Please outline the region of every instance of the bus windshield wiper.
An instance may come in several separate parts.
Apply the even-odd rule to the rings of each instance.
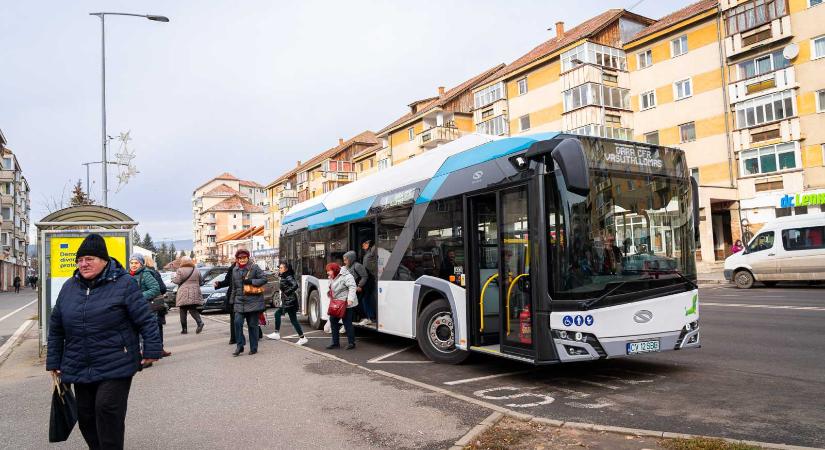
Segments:
[[[698,285],[694,282],[686,277],[680,272],[676,270],[672,271],[665,271],[647,270],[643,270],[643,272],[650,274],[650,273],[655,274],[674,274],[690,285],[694,289],[698,289]]]
[[[599,297],[589,301],[582,303],[581,306],[582,310],[589,310],[592,306],[597,304],[601,302],[608,297],[615,291],[627,283],[627,281],[623,281],[619,283],[614,287]]]

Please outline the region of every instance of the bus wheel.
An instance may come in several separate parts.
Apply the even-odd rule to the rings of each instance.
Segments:
[[[420,313],[417,323],[417,339],[420,347],[427,357],[437,363],[458,364],[462,362],[468,357],[469,353],[458,349],[455,345],[455,329],[451,310],[446,300],[440,299],[430,304]]]
[[[319,330],[323,328],[323,326],[320,314],[320,298],[317,290],[313,290],[309,295],[308,304],[308,315],[310,327],[314,329]]]
[[[754,282],[753,275],[747,270],[743,269],[738,271],[734,274],[734,280],[737,287],[743,289],[748,289],[752,287]]]

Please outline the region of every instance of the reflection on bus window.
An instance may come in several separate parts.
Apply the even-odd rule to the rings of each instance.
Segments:
[[[772,248],[774,243],[774,234],[773,230],[768,232],[760,233],[757,237],[750,242],[747,247],[747,253],[753,253]]]

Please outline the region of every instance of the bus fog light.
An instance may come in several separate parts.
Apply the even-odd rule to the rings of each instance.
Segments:
[[[564,330],[562,330],[558,332],[559,337],[562,339],[568,339],[568,336],[566,331]]]
[[[589,352],[585,349],[577,347],[567,346],[565,346],[567,351],[569,355],[574,356],[589,355]]]
[[[688,344],[692,344],[697,342],[698,340],[698,333],[692,336],[691,336],[687,342]]]
[[[576,332],[575,335],[575,340],[578,341],[582,341],[583,339],[583,334],[580,332]]]

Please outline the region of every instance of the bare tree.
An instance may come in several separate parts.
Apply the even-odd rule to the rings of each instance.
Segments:
[[[68,184],[71,182],[67,181],[60,193],[59,197],[55,195],[49,196],[42,194],[43,200],[42,200],[44,209],[50,214],[65,208],[68,206],[67,195]]]

